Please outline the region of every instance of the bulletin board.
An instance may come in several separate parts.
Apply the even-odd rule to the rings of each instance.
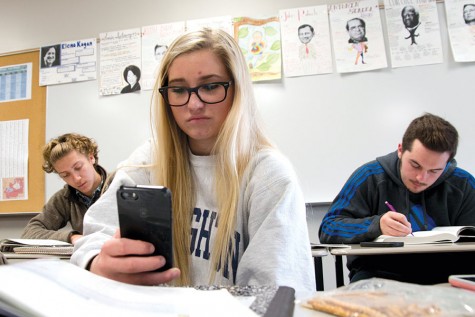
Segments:
[[[0,120],[3,121],[29,119],[28,154],[28,200],[0,200],[0,213],[36,212],[41,211],[45,200],[45,177],[42,168],[42,148],[45,142],[46,98],[46,87],[39,87],[39,50],[34,51],[4,56],[0,56],[0,67],[19,64],[32,63],[32,78],[31,99],[6,102],[0,103]]]

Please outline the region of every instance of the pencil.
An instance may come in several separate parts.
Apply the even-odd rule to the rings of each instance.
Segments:
[[[389,208],[389,210],[396,212],[395,208],[387,201],[385,201],[385,205]],[[410,233],[413,237],[414,236],[412,232]]]
[[[395,208],[387,201],[385,201],[386,206],[390,209],[389,210],[396,212]]]

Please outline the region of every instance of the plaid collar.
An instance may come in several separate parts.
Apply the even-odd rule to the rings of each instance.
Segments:
[[[83,203],[88,209],[100,196],[104,181],[104,178],[101,177],[101,182],[98,187],[97,187],[93,193],[92,197],[89,197],[85,195],[78,190],[76,188],[76,195],[81,203]]]

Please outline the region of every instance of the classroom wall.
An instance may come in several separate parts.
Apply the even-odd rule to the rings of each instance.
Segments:
[[[438,3],[444,58],[442,64],[379,70],[360,73],[308,76],[254,84],[256,97],[270,137],[295,166],[307,202],[330,202],[354,169],[361,164],[395,149],[409,121],[426,111],[435,113],[448,119],[459,129],[461,140],[457,158],[461,166],[471,172],[475,172],[475,147],[469,145],[475,133],[475,128],[470,119],[474,117],[472,77],[475,72],[475,63],[455,63],[450,52],[445,20],[444,3]],[[203,3],[189,0],[172,2],[145,0],[133,2],[120,0],[83,1],[59,0],[26,1],[1,1],[2,11],[6,13],[1,22],[0,36],[9,40],[0,42],[0,53],[22,50],[65,41],[100,36],[98,33],[161,23],[226,15],[260,17],[278,16],[278,9],[342,2],[333,0],[221,1],[211,0]],[[99,97],[97,81],[48,86],[46,140],[71,130],[96,138],[100,147],[100,163],[110,171],[150,135],[149,124],[149,110],[151,91],[124,95]],[[50,197],[62,184],[57,175],[46,175],[46,198]],[[384,11],[380,11],[385,27]]]

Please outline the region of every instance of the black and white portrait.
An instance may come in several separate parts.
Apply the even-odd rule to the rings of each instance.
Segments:
[[[419,16],[419,12],[417,8],[411,5],[408,5],[403,8],[401,12],[401,15],[403,23],[406,29],[409,33],[407,37],[404,38],[406,39],[410,39],[411,41],[410,45],[417,45],[417,43],[416,39],[419,35],[418,31],[417,30],[421,23],[420,24]]]
[[[59,44],[57,45],[42,47],[41,50],[41,68],[47,68],[57,66],[61,65],[60,64],[60,46]]]

